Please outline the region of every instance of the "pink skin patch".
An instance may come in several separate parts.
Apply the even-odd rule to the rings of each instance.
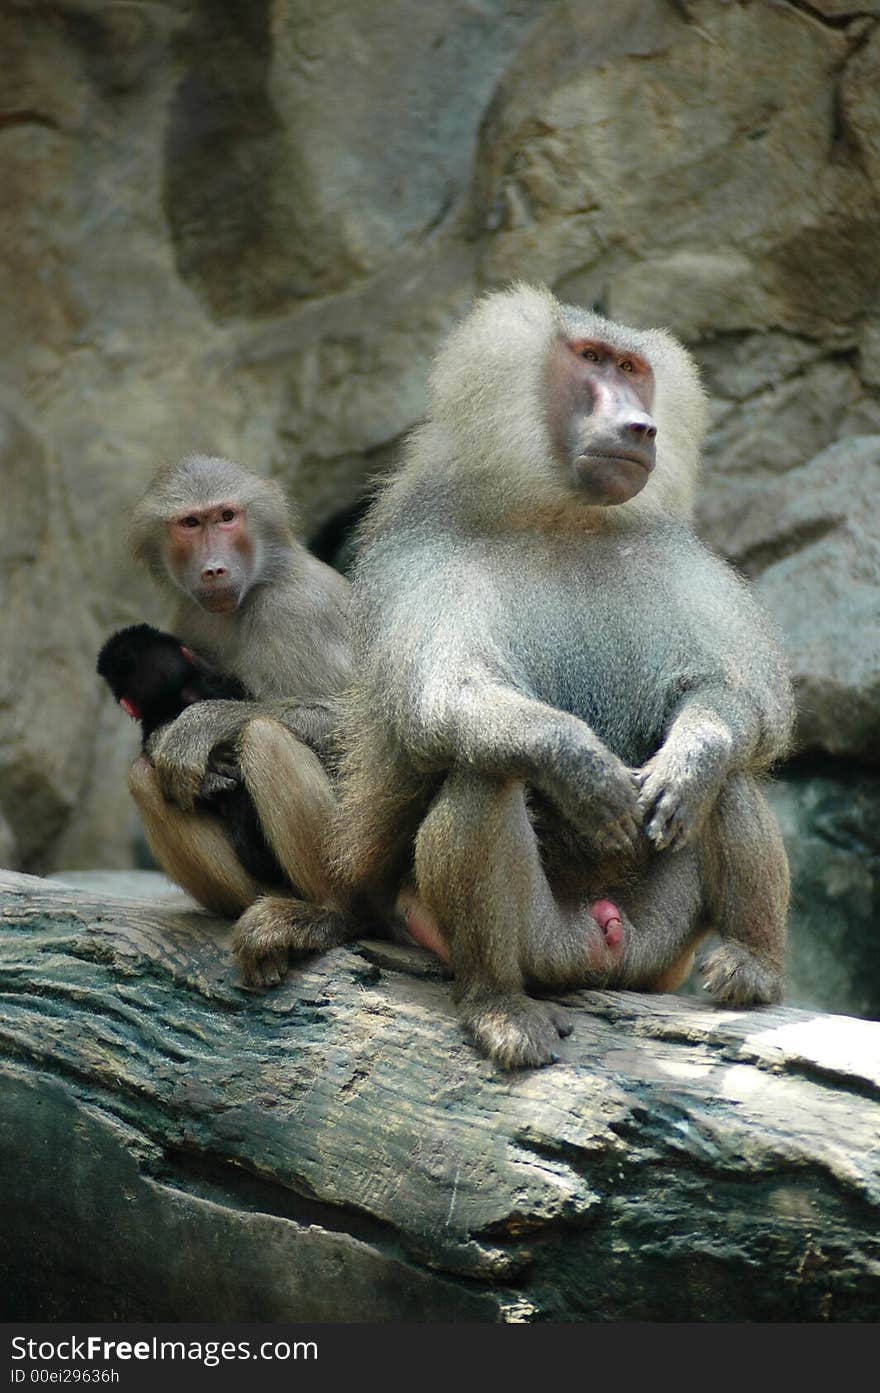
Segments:
[[[443,938],[433,917],[411,892],[404,891],[400,894],[397,904],[398,911],[403,914],[408,932],[415,943],[427,949],[447,963],[449,959],[449,952],[447,944]]]
[[[449,962],[449,950],[432,915],[411,891],[402,891],[397,902],[398,912],[402,914],[409,934],[415,943],[433,953],[444,961]],[[624,933],[620,910],[611,900],[601,899],[590,904],[590,913],[602,932],[606,948],[616,957],[622,950],[624,942]]]
[[[622,946],[624,936],[620,910],[614,903],[606,899],[602,899],[592,903],[590,911],[603,933],[606,945],[613,950]]]
[[[134,720],[139,720],[141,714],[139,709],[136,704],[126,697],[119,698],[119,706]]]

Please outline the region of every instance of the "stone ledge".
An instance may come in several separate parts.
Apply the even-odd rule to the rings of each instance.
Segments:
[[[880,1023],[783,1008],[726,1012],[690,999],[609,992],[573,993],[574,1030],[554,1068],[508,1075],[475,1054],[460,1032],[443,972],[417,952],[366,942],[299,963],[281,988],[263,996],[240,988],[228,949],[231,926],[199,912],[0,871],[0,1214],[6,1241],[0,1267],[8,1319],[101,1319],[322,1321],[741,1320],[869,1320],[880,1312]]]

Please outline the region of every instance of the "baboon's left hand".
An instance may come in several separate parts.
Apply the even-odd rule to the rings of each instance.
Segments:
[[[690,751],[678,750],[667,744],[633,774],[639,791],[638,800],[643,814],[645,834],[657,850],[678,850],[691,840],[709,813],[719,790],[723,775],[711,762],[702,760]]]

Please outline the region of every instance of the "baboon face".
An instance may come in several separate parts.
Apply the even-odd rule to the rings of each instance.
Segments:
[[[212,614],[235,615],[256,585],[277,580],[287,570],[292,546],[286,501],[280,487],[221,457],[194,455],[159,470],[131,517],[130,538],[134,556],[148,568],[160,585],[170,586],[199,609]]]
[[[638,354],[620,348],[600,337],[565,336],[555,339],[549,351],[546,370],[547,417],[555,459],[568,483],[591,505],[610,506],[627,502],[644,488],[655,465],[656,425],[651,414],[654,395],[654,377],[649,363]]]
[[[201,608],[213,613],[225,613],[236,609],[250,588],[254,570],[254,546],[249,532],[245,507],[238,498],[219,499],[207,507],[191,507],[172,517],[166,524],[168,541],[167,555],[169,568],[179,584]]]

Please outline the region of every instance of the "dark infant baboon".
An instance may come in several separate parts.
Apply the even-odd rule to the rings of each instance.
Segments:
[[[705,963],[705,983],[717,1002],[742,1005],[780,1000],[789,873],[779,831],[755,779],[786,751],[793,717],[790,685],[780,647],[745,584],[696,538],[688,522],[704,422],[704,398],[693,361],[666,332],[631,330],[522,286],[486,297],[446,342],[432,373],[429,416],[366,520],[354,584],[357,611],[354,690],[347,707],[338,854],[348,885],[387,913],[402,889],[448,947],[465,1025],[482,1050],[506,1066],[548,1063],[566,1026],[557,1008],[526,996],[525,985],[554,989],[579,984],[658,988],[680,980],[698,939],[712,926],[723,939]],[[609,934],[607,903],[603,895],[620,908],[623,933]]]
[[[133,515],[130,534],[134,554],[176,602],[171,627],[182,643],[243,684],[254,700],[212,699],[196,702],[148,738],[145,753],[132,764],[129,781],[152,851],[167,873],[204,905],[221,914],[242,915],[236,930],[236,951],[246,979],[259,985],[278,981],[286,967],[288,947],[320,948],[354,932],[335,885],[330,859],[330,837],[337,800],[326,760],[335,736],[336,702],[350,675],[349,583],[294,540],[281,486],[220,457],[194,455],[158,471]],[[224,823],[199,804],[216,787],[215,750],[232,747],[236,770],[257,814],[259,825],[286,882],[287,894],[264,894],[268,887],[241,864]],[[277,949],[275,924],[283,916],[286,947]]]
[[[215,671],[174,636],[142,623],[121,629],[108,638],[98,656],[97,671],[107,682],[121,708],[141,725],[143,749],[152,733],[176,718],[188,706],[204,700],[253,700],[253,696],[237,678]],[[284,875],[262,832],[254,805],[233,761],[223,760],[224,750],[214,750],[203,782],[199,802],[220,817],[228,830],[239,862],[252,877],[267,884],[284,884]]]

